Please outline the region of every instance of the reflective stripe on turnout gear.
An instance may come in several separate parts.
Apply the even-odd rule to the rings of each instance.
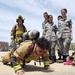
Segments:
[[[22,68],[21,65],[17,65],[13,67],[15,71],[16,71]]]
[[[44,64],[44,66],[46,66],[50,65],[50,62],[49,61],[45,61]]]
[[[18,30],[16,31],[16,35],[21,34],[23,34],[25,32]]]

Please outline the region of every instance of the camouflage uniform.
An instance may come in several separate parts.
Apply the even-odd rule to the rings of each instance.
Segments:
[[[46,34],[45,29],[45,25],[48,21],[49,20],[45,20],[42,24],[43,33],[43,37],[45,37]]]
[[[58,32],[57,36],[59,41],[59,46],[61,51],[60,51],[63,56],[63,59],[67,57],[69,54],[69,48],[71,41],[70,36],[71,38],[70,33],[70,25],[72,25],[72,23],[71,18],[70,20],[67,16],[66,18],[63,18],[58,21],[58,30],[57,34]]]
[[[50,48],[51,47],[49,50],[50,57],[53,63],[55,62],[53,61],[56,61],[55,48],[57,41],[56,34],[57,28],[55,24],[53,23],[49,23],[49,21],[46,25],[45,23],[45,30],[46,36],[45,37],[49,42],[50,40],[50,46],[51,44]]]

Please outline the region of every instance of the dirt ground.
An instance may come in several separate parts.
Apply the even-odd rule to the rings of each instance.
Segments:
[[[34,65],[34,61],[32,61],[29,64],[26,64],[27,66],[26,66],[25,71],[26,71],[24,75],[75,75],[75,66],[72,66],[72,65],[64,65],[63,63],[54,63],[54,64],[51,64],[51,67],[53,67],[55,71],[54,72],[48,72],[48,71],[44,70],[44,68],[43,68],[43,63],[41,63],[41,65],[39,65],[38,61],[36,64],[37,64],[37,66]],[[9,65],[3,65],[3,63],[1,62],[1,56],[2,56],[8,52],[0,52],[0,75],[15,75],[15,73],[12,67],[10,66],[10,64]],[[70,55],[71,55],[72,51],[70,51]],[[57,54],[56,54],[57,55]],[[57,56],[58,57],[58,56]]]

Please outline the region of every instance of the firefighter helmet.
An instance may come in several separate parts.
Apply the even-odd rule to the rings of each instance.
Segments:
[[[25,32],[23,35],[23,41],[30,39],[29,38],[28,32]]]
[[[33,30],[28,33],[30,39],[36,40],[40,35],[40,32],[37,30]]]
[[[22,23],[24,23],[24,20],[22,16],[20,14],[16,20],[17,23],[19,20],[22,20]]]
[[[33,30],[31,31],[25,32],[23,35],[23,41],[26,40],[36,40],[40,35],[39,31],[35,30]]]

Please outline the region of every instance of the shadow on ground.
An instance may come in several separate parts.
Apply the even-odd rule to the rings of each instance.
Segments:
[[[37,66],[33,65],[26,65],[24,68],[24,69],[26,72],[30,72],[34,71],[35,73],[35,71],[42,72],[52,72],[54,71],[49,71],[45,69],[44,68],[44,67]],[[6,66],[12,67],[11,64],[7,64]]]
[[[26,67],[24,69],[26,72],[35,71],[48,72],[52,72],[54,71],[49,71],[45,69],[43,68],[45,67],[41,67],[33,65],[26,65]]]

